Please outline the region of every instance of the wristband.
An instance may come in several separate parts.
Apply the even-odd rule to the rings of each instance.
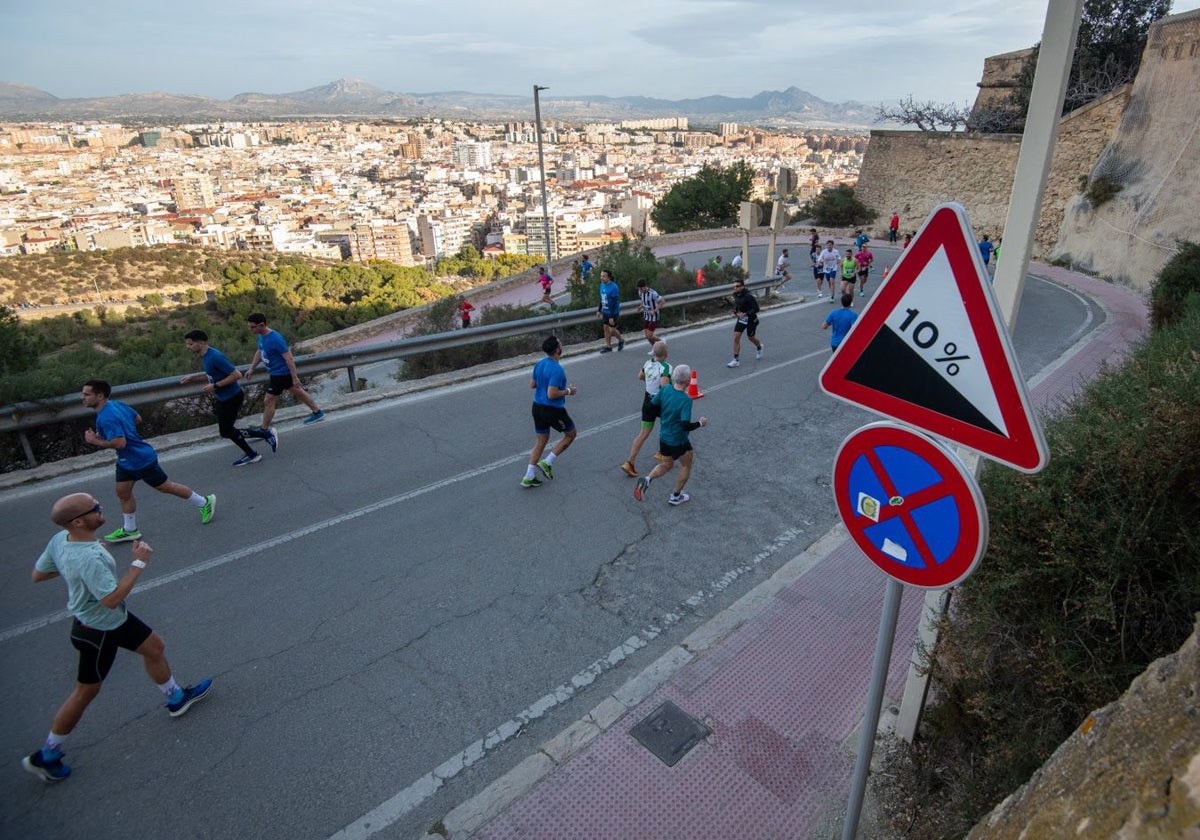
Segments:
[[[138,569],[145,569],[147,565],[145,562],[137,559],[135,559],[131,562],[131,566]]]

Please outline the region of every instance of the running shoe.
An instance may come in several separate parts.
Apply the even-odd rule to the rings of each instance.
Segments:
[[[216,494],[210,494],[205,497],[206,501],[200,508],[201,524],[207,524],[211,522],[215,514],[216,498]]]
[[[633,490],[633,494],[636,500],[642,501],[644,497],[644,494],[650,483],[648,478],[642,476],[637,479]]]
[[[652,346],[651,349],[647,352],[647,356],[654,356],[654,351]]]
[[[535,476],[531,478],[526,477],[521,480],[521,486],[525,488],[534,488],[542,486],[543,482]]]
[[[258,463],[263,457],[259,454],[256,453],[252,455],[248,454],[242,456],[233,462],[231,466],[238,467],[245,466],[251,464]]]
[[[209,693],[212,683],[212,679],[206,678],[195,685],[184,688],[178,688],[166,704],[167,711],[171,717],[179,717],[186,713],[190,707],[203,698]]]
[[[623,350],[625,343],[624,339],[619,339],[618,344],[617,350],[619,351],[623,351]]]
[[[628,476],[636,478],[640,477],[640,476],[632,462],[626,461],[621,466],[621,468]]]
[[[755,358],[757,360],[761,360],[763,355],[763,347],[760,343],[760,346],[756,349]]]
[[[111,543],[119,543],[141,539],[141,534],[139,530],[127,531],[123,526],[104,536],[105,541]]]
[[[736,358],[732,358],[727,364],[727,368],[734,368],[740,366],[740,361]]]
[[[47,782],[58,782],[69,776],[71,771],[69,766],[62,761],[64,753],[59,749],[49,750],[43,747],[23,759],[22,764],[27,771]]]
[[[668,500],[669,504],[676,506],[683,504],[689,501],[690,497],[687,493],[672,493]]]
[[[317,411],[313,412],[306,418],[302,421],[304,425],[310,425],[314,423],[319,422],[325,419],[325,413],[322,409]]]
[[[277,453],[279,435],[275,426],[272,426],[266,430],[266,438],[265,438],[273,453]]]
[[[603,347],[605,348],[601,348],[599,352],[602,354],[606,353],[610,353],[613,352],[612,348],[610,347]]]
[[[551,466],[544,458],[538,461],[536,466],[546,479],[551,480],[553,479],[553,471]]]

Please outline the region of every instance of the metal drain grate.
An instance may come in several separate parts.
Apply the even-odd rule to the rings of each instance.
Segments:
[[[635,739],[668,766],[674,766],[682,757],[711,733],[711,729],[668,699],[637,724],[631,728],[630,733]]]

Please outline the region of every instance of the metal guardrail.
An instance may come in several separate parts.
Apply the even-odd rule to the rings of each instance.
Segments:
[[[469,329],[408,338],[356,348],[322,352],[295,358],[297,372],[303,376],[343,369],[347,369],[352,390],[355,386],[354,367],[449,348],[457,348],[493,340],[559,329],[596,322],[596,311],[589,309],[558,312],[523,320],[473,326]],[[16,432],[28,461],[32,467],[37,462],[23,431],[44,425],[91,416],[94,410],[82,406],[78,393],[63,396],[23,402],[0,407],[0,432]],[[196,384],[180,384],[178,376],[114,386],[111,397],[133,406],[198,396]],[[731,294],[731,285],[726,285],[673,294],[663,299],[663,308],[685,308],[688,304],[720,299]],[[746,280],[746,288],[753,292],[777,287],[783,279],[779,276],[757,280]],[[640,310],[639,300],[621,303],[635,312]]]

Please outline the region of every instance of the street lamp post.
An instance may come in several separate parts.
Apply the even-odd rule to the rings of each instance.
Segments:
[[[540,177],[541,177],[541,192],[543,208],[544,234],[547,274],[550,270],[551,250],[550,231],[545,164],[544,159],[542,126],[540,112],[540,104],[539,95],[540,91],[550,89],[546,86],[540,86],[535,84],[533,88]]]

